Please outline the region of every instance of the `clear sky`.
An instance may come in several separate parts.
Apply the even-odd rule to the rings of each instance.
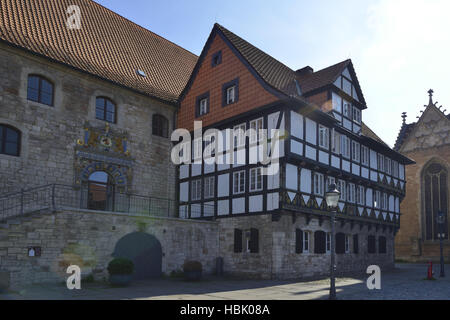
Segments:
[[[393,146],[401,124],[401,113],[405,110],[408,114],[407,123],[414,122],[428,100],[427,90],[433,88],[436,100],[450,113],[450,0],[332,0],[298,1],[229,0],[225,1],[143,0],[95,0],[100,4],[198,55],[199,55],[215,22],[219,23],[288,66],[295,70],[308,65],[318,70],[346,59],[352,59],[368,108],[363,113],[363,119],[384,141]]]

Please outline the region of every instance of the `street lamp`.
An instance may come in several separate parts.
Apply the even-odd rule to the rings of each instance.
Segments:
[[[336,189],[336,185],[334,183],[329,186],[327,193],[326,191],[325,198],[328,206],[331,210],[331,256],[330,279],[330,289],[329,300],[336,300],[335,277],[335,219],[337,207],[340,195],[340,191]]]
[[[439,226],[439,231],[438,235],[440,242],[440,277],[445,277],[444,265],[443,248],[443,241],[445,237],[444,229],[445,217],[444,212],[440,211],[439,211],[436,219],[437,223]]]

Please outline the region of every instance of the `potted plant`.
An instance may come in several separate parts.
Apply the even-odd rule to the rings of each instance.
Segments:
[[[202,273],[202,264],[198,261],[186,261],[183,266],[184,275],[186,280],[190,280],[197,281],[201,279]]]
[[[134,265],[132,261],[128,259],[124,258],[114,258],[108,265],[107,269],[109,273],[109,280],[112,285],[121,286],[126,286],[131,282],[134,269]]]

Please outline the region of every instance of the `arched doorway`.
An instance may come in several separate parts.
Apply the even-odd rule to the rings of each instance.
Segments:
[[[126,258],[132,260],[135,266],[134,279],[145,279],[157,277],[160,277],[162,273],[162,248],[160,243],[157,238],[149,234],[141,232],[134,232],[122,237],[117,243],[114,251],[112,255],[117,258]]]
[[[113,211],[114,209],[114,184],[112,178],[106,172],[102,171],[97,171],[92,173],[89,177],[88,182],[88,209],[94,210]]]

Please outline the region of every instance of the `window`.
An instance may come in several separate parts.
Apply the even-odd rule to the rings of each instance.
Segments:
[[[326,149],[329,149],[329,128],[327,128],[321,125],[319,125],[319,146]]]
[[[303,241],[302,239],[303,247],[303,253],[309,253],[310,236],[309,232],[303,232]]]
[[[313,173],[313,193],[316,195],[323,195],[324,193],[324,187],[323,182],[324,184],[324,178],[323,174],[317,173]]]
[[[345,116],[350,119],[352,118],[352,106],[348,101],[344,100],[343,101],[343,112],[344,116]]]
[[[251,123],[250,124],[250,131],[251,129],[250,138],[250,143],[254,143],[258,141],[261,141],[263,137],[264,136],[260,134],[260,130],[264,129],[263,128],[263,118],[260,118],[249,122]]]
[[[347,136],[343,135],[341,135],[341,152],[342,156],[346,158],[350,158],[350,140]]]
[[[388,206],[388,200],[387,193],[382,193],[381,200],[381,209],[386,210],[387,210]]]
[[[28,100],[40,103],[51,106],[53,106],[54,87],[52,83],[43,77],[36,75],[30,75],[28,77],[27,98]]]
[[[211,177],[206,177],[204,180],[204,197],[205,199],[212,198],[215,196],[215,177],[213,176]]]
[[[384,170],[384,156],[381,154],[377,154],[377,158],[378,170],[379,171],[383,172]]]
[[[241,171],[237,172],[234,172],[233,175],[233,193],[236,194],[244,193],[245,191],[245,171]]]
[[[105,121],[112,123],[116,123],[116,107],[114,103],[109,99],[104,97],[97,97],[96,100],[96,119],[102,120]]]
[[[347,191],[347,201],[351,203],[354,203],[355,201],[355,184],[353,183],[348,183],[347,186],[348,190]]]
[[[361,163],[364,165],[369,166],[369,148],[365,146],[361,146]]]
[[[238,229],[234,229],[234,251],[235,253],[239,253],[242,252],[242,236],[243,238],[242,230]]]
[[[208,134],[210,135],[205,135],[204,139],[205,151],[205,157],[207,156],[214,155],[215,153],[215,147],[216,135],[214,134]]]
[[[237,78],[225,84],[224,84],[222,88],[222,106],[225,106],[238,102],[239,94],[239,79]]]
[[[334,177],[328,176],[327,179],[326,191],[328,191],[328,190],[330,186],[330,185],[335,184],[336,184],[336,181]]]
[[[326,233],[323,231],[318,231],[314,232],[314,253],[319,254],[324,254],[326,251]]]
[[[376,240],[374,235],[369,235],[368,238],[368,252],[369,254],[373,254],[376,253]]]
[[[375,191],[374,192],[374,208],[381,208],[381,192],[377,190]]]
[[[353,237],[353,252],[356,254],[360,253],[359,252],[359,243],[358,234],[354,234]]]
[[[326,253],[331,253],[331,233],[327,233],[326,236]]]
[[[196,117],[200,117],[209,113],[209,92],[197,97],[196,100]]]
[[[342,254],[346,252],[345,242],[346,240],[345,234],[341,233],[336,233],[335,239],[336,241],[336,246],[335,250],[336,254]]]
[[[443,230],[445,239],[449,239],[448,225],[448,172],[444,165],[437,162],[432,162],[424,167],[422,182],[422,190],[424,202],[424,205],[422,209],[422,221],[424,222],[423,231],[423,235],[426,240],[439,240],[439,226],[437,223],[438,212],[441,211],[444,213],[445,220],[447,223],[444,223]]]
[[[342,201],[346,201],[347,197],[346,182],[343,180],[339,180],[338,187],[339,192],[340,190],[340,200]]]
[[[342,83],[343,91],[349,95],[350,97],[352,93],[352,85],[350,81],[343,77],[342,79],[343,81]]]
[[[104,171],[95,171],[89,176],[88,183],[88,209],[95,210],[114,210],[114,186],[112,177]]]
[[[398,162],[393,160],[391,162],[391,172],[394,177],[398,178]]]
[[[381,236],[378,238],[379,242],[379,253],[382,254],[386,254],[387,250],[386,242],[386,238],[387,237]]]
[[[333,92],[332,94],[332,98],[333,110],[334,110],[340,113],[342,112],[342,98],[337,94]]]
[[[201,180],[199,179],[191,182],[191,200],[200,200],[202,191],[201,188]]]
[[[153,135],[162,136],[160,137],[168,138],[168,120],[163,116],[158,114],[154,114],[152,118],[152,131]]]
[[[345,235],[345,253],[350,253],[350,237],[349,235]]]
[[[197,160],[202,159],[202,150],[203,152],[202,145],[202,138],[198,138],[193,141],[193,154],[194,160]]]
[[[261,168],[252,168],[254,169],[250,169],[250,191],[257,191],[262,190],[262,181]]]
[[[222,53],[223,52],[219,51],[214,54],[213,53],[212,60],[212,67],[214,67],[218,65],[222,62]]]
[[[358,122],[356,123],[361,123],[361,110],[360,110],[354,106],[353,107],[353,121]]]
[[[332,152],[336,154],[340,154],[341,150],[341,134],[337,132],[333,129],[332,134]]]
[[[247,252],[254,253],[258,253],[259,251],[259,230],[254,228],[253,228],[246,232],[247,238]]]
[[[352,141],[352,160],[356,162],[359,162],[360,160],[360,144],[358,142],[354,141]]]
[[[238,147],[245,146],[245,140],[246,136],[245,134],[246,128],[246,124],[240,124],[242,125],[235,126],[234,129],[234,147]]]
[[[390,159],[387,157],[385,157],[384,168],[384,172],[390,175],[391,173],[391,159]]]
[[[0,154],[4,154],[12,156],[19,156],[20,152],[21,132],[15,128],[5,125],[0,125]]]
[[[364,186],[358,186],[357,189],[356,198],[357,204],[361,205],[365,205],[365,193]]]

